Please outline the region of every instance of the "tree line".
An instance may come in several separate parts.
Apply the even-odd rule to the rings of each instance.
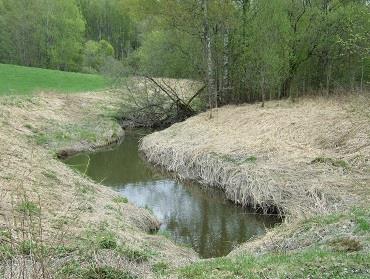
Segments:
[[[156,77],[187,78],[203,81],[207,86],[209,106],[214,107],[220,104],[259,101],[296,95],[320,90],[329,94],[339,89],[347,90],[363,90],[370,85],[370,2],[365,0],[154,0],[0,0],[0,62],[72,71],[92,72],[116,69],[125,69],[119,72]]]

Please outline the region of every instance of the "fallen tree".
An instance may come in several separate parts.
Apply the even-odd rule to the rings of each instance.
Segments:
[[[168,79],[164,78],[154,78],[146,76],[144,77],[138,77],[127,79],[124,83],[127,90],[125,97],[125,105],[123,115],[121,119],[122,126],[141,127],[164,128],[169,126],[174,123],[183,121],[202,109],[199,98],[206,86],[197,81]]]

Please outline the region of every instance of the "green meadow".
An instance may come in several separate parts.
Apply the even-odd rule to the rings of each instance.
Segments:
[[[101,90],[109,86],[109,81],[102,76],[98,75],[67,72],[37,68],[19,66],[3,64],[0,64],[0,96],[3,95],[30,94],[42,91],[48,91],[66,93]]]

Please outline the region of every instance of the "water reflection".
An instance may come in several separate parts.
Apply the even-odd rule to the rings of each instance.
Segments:
[[[139,133],[127,134],[122,144],[113,150],[107,150],[91,154],[82,154],[66,160],[68,164],[84,172],[94,180],[112,187],[138,206],[150,208],[162,223],[161,230],[167,230],[176,242],[190,245],[203,257],[213,257],[225,255],[231,251],[234,246],[249,239],[253,236],[263,234],[266,227],[271,227],[280,220],[269,216],[263,216],[254,214],[234,205],[225,199],[222,192],[204,188],[199,185],[190,183],[180,183],[160,173],[142,160],[138,153],[138,145]]]

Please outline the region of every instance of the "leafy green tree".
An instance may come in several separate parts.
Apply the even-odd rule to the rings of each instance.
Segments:
[[[19,64],[23,65],[54,68],[65,70],[78,70],[81,62],[81,51],[85,24],[77,5],[74,0],[57,1],[58,0],[32,0],[28,1],[18,0],[3,0],[2,3],[4,12],[0,21],[1,37],[0,49],[2,54],[1,59],[2,62]]]
[[[99,42],[93,41],[92,42],[91,40],[86,42],[83,53],[83,63],[85,71],[90,72],[98,72],[104,63],[109,57],[113,57],[114,55],[114,50],[112,45],[108,42],[104,40],[100,40]]]

